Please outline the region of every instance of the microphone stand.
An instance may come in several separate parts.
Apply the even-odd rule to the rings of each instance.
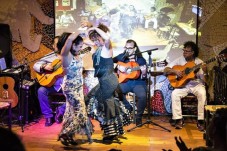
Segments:
[[[24,132],[24,122],[23,124],[24,120],[24,114],[23,116],[24,112],[24,101],[22,99],[22,91],[24,76],[23,78],[24,70],[25,66],[23,65],[24,66],[20,66],[21,71],[19,81],[19,95],[20,103],[18,104],[19,106],[19,114],[18,121],[19,119],[19,124],[21,127],[22,132]]]
[[[147,50],[142,52],[134,53],[136,54],[127,55],[127,57],[134,55],[142,54],[143,53],[148,52],[148,54],[152,52],[150,51],[154,51],[158,50],[158,48],[154,48],[154,49]],[[152,61],[151,60],[151,62],[152,62]]]
[[[149,62],[147,70],[148,75],[147,73],[147,81],[148,85],[147,98],[148,112],[147,121],[138,125],[137,125],[134,127],[126,131],[129,132],[133,130],[138,127],[140,127],[146,124],[152,124],[156,126],[158,126],[169,132],[170,132],[172,131],[158,124],[151,121],[151,116],[150,118],[151,114],[150,101],[151,100],[150,93],[150,81],[151,73],[150,75],[151,71],[150,70],[152,61],[151,56],[151,50],[145,52],[148,52],[149,58]]]
[[[29,95],[27,91],[26,96],[26,100],[24,100],[23,96],[24,84],[24,80],[30,79],[30,71],[27,58],[24,58],[22,64],[12,67],[12,69],[16,69],[16,70],[20,69],[19,77],[19,81],[18,96],[19,100],[20,100],[18,104],[18,118],[19,126],[21,126],[21,129],[23,133],[24,131],[24,127],[28,122],[28,95]]]

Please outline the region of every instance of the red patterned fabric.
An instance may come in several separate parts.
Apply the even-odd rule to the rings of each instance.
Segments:
[[[159,90],[155,90],[154,92],[154,96],[152,97],[151,104],[152,113],[155,114],[167,114],[166,110],[165,109],[163,95],[161,91]]]

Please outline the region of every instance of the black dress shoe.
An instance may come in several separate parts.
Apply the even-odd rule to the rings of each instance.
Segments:
[[[184,124],[183,120],[182,119],[178,119],[177,121],[176,119],[175,129],[182,129]]]
[[[56,110],[55,121],[58,125],[59,124],[63,121],[63,116],[60,112],[59,109]]]
[[[176,120],[170,119],[169,122],[171,126],[175,127],[176,123]]]
[[[205,130],[204,125],[204,121],[202,120],[198,120],[197,125],[198,130],[203,132]]]
[[[46,118],[45,126],[47,127],[51,126],[54,122],[54,121],[52,117],[50,118]]]

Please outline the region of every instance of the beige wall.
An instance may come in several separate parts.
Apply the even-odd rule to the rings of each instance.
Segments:
[[[200,48],[200,55],[199,57],[203,59],[205,61],[217,55],[224,49],[227,47],[227,1],[225,0],[215,0],[217,1],[209,0],[200,0],[200,6],[202,7],[203,11],[202,17],[200,18],[199,31],[201,34],[198,39],[198,44]],[[208,80],[209,89],[209,93],[211,96],[211,100],[213,100],[213,96],[214,72],[213,67],[218,65],[217,61],[216,61],[209,64],[208,67],[210,75],[209,82]],[[221,67],[224,67],[226,65],[226,61],[221,64]]]
[[[9,0],[1,2],[0,9],[0,23],[8,24],[10,26],[10,30],[12,35],[12,54],[15,59],[19,61],[20,64],[23,64],[26,57],[28,61],[32,72],[32,67],[34,63],[33,61],[39,58],[45,54],[52,51],[52,43],[54,36],[54,5],[53,0]],[[32,77],[35,77],[33,72],[32,73]]]

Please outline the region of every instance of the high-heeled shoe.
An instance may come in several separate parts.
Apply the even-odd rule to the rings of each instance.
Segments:
[[[65,134],[63,134],[59,136],[58,141],[60,140],[62,144],[66,146],[73,145],[78,145],[78,144],[73,138],[70,134],[70,136]]]
[[[109,136],[103,137],[103,143],[106,144],[111,144],[115,138],[117,136],[115,135],[111,136]]]
[[[68,138],[71,145],[78,145],[78,143],[73,139],[73,135],[69,135]]]
[[[63,145],[68,146],[70,145],[68,138],[69,137],[65,134],[63,134],[59,136],[58,141],[62,141],[61,142]]]

